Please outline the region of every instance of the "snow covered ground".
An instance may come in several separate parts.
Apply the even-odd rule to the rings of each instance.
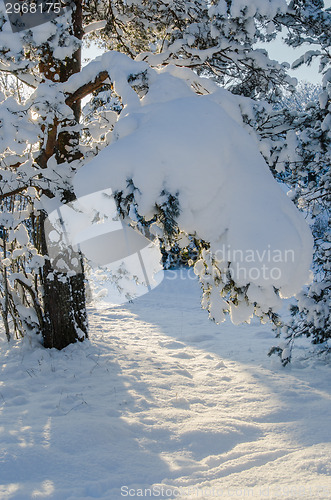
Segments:
[[[236,499],[331,499],[330,392],[329,387],[330,367],[311,361],[308,365],[295,361],[291,367],[282,368],[276,359],[265,356],[274,339],[269,326],[254,324],[234,327],[229,322],[218,326],[208,321],[206,312],[199,309],[199,284],[188,278],[187,271],[168,272],[160,286],[135,302],[107,310],[92,309],[90,313],[90,340],[58,352],[20,341],[9,349],[3,336],[0,343],[1,368],[0,395],[0,500],[55,499],[64,500],[140,498],[199,499],[217,498]]]

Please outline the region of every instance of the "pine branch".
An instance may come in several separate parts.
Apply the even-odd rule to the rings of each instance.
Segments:
[[[95,80],[84,85],[76,90],[73,94],[69,95],[65,101],[67,105],[71,107],[75,102],[79,101],[101,87],[109,76],[107,71],[102,71],[96,76]]]

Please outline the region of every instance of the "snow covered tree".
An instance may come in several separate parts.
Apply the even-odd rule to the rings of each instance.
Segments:
[[[17,331],[35,330],[42,333],[45,346],[61,348],[87,335],[83,272],[72,276],[54,271],[49,260],[44,230],[44,221],[47,215],[39,200],[44,196],[50,199],[57,197],[66,202],[74,198],[69,178],[75,168],[74,163],[81,155],[78,147],[79,136],[75,128],[79,122],[80,112],[80,101],[75,99],[66,104],[63,94],[51,86],[63,82],[81,69],[82,6],[80,1],[72,3],[72,9],[58,20],[29,30],[13,33],[2,5],[1,22],[1,71],[15,76],[30,89],[29,96],[22,102],[16,101],[10,96],[1,103],[1,199],[5,200],[1,216],[1,224],[4,229],[3,250],[7,257],[2,261],[3,271],[3,287],[11,298],[3,307],[5,314],[9,311]],[[18,282],[25,292],[21,295],[16,291]],[[12,204],[12,209],[8,211],[8,203]]]
[[[120,213],[140,229],[144,226],[158,235],[182,233],[200,242],[200,258],[194,267],[204,289],[203,303],[215,320],[221,321],[227,311],[234,322],[249,320],[253,313],[264,319],[272,316],[280,303],[280,297],[295,294],[308,279],[311,241],[305,223],[274,182],[257,149],[257,143],[275,133],[260,125],[269,121],[270,108],[257,100],[278,101],[283,90],[293,88],[293,81],[286,73],[287,66],[270,60],[266,52],[255,47],[258,40],[272,40],[290,15],[285,0],[254,0],[248,4],[242,0],[196,1],[119,1],[101,0],[86,2],[75,0],[68,3],[70,7],[49,23],[13,33],[1,4],[0,44],[0,71],[14,75],[29,89],[29,96],[21,102],[7,96],[1,104],[1,198],[4,202],[1,216],[3,257],[1,273],[2,310],[5,317],[9,314],[22,332],[28,329],[41,332],[45,346],[61,348],[87,336],[82,257],[74,245],[62,248],[55,261],[50,258],[44,226],[47,216],[61,204],[106,187],[114,191]],[[83,34],[113,50],[83,68],[80,63]],[[92,105],[84,117],[81,111],[81,100],[95,91],[99,98],[101,89],[108,104],[98,111]],[[278,271],[266,277],[266,265],[278,254]],[[283,252],[293,249],[295,264],[283,261]],[[263,215],[263,203],[268,203],[269,211]],[[5,204],[13,203],[10,211]]]
[[[288,30],[286,42],[291,46],[298,47],[304,44],[314,44],[314,50],[308,50],[293,64],[294,68],[310,63],[315,59],[319,59],[319,70],[322,75],[322,85],[314,88],[306,84],[300,88],[298,93],[284,103],[292,112],[293,120],[293,127],[296,132],[288,148],[292,150],[293,155],[287,155],[278,175],[291,189],[291,196],[293,200],[310,221],[314,238],[314,257],[313,262],[314,282],[297,295],[298,302],[291,307],[292,320],[286,324],[279,322],[278,327],[278,336],[282,338],[280,343],[272,348],[270,352],[279,354],[284,365],[290,361],[295,340],[302,335],[310,338],[313,344],[318,346],[318,353],[329,353],[331,333],[329,308],[331,299],[331,260],[330,204],[331,122],[331,59],[329,50],[331,37],[331,9],[326,10],[322,1],[309,2],[303,1],[291,1],[289,7],[289,11],[283,21]],[[302,96],[305,104],[302,108]],[[295,99],[299,95],[299,102]]]
[[[285,337],[280,344],[274,347],[271,351],[279,354],[285,365],[290,361],[295,340],[302,335],[311,338],[312,343],[319,346],[318,352],[330,352],[329,342],[331,337],[329,306],[331,298],[331,280],[330,271],[331,243],[330,220],[330,183],[331,139],[329,129],[326,125],[330,113],[325,107],[325,88],[320,94],[318,102],[310,103],[298,119],[300,123],[297,128],[296,145],[296,162],[289,162],[280,175],[282,179],[291,189],[290,194],[293,200],[303,212],[310,222],[314,239],[314,257],[313,261],[314,281],[310,286],[299,293],[297,297],[297,303],[291,307],[292,318],[290,322],[278,325],[278,336]]]

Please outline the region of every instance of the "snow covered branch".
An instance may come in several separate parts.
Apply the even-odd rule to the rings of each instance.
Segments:
[[[74,103],[82,99],[93,92],[101,87],[107,79],[109,75],[107,71],[101,71],[94,80],[85,84],[79,88],[66,99],[66,104],[70,106]]]
[[[88,25],[84,27],[84,33],[86,36],[86,34],[101,30],[102,29],[107,25],[107,21],[103,20],[105,21],[98,21],[91,23]]]

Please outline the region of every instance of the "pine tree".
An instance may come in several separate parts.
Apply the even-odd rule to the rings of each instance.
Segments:
[[[290,193],[293,200],[310,221],[314,238],[314,252],[313,265],[314,279],[311,285],[298,294],[296,303],[291,306],[292,319],[287,323],[279,323],[277,337],[283,337],[282,342],[271,349],[270,353],[278,353],[284,365],[290,361],[295,341],[298,337],[305,336],[311,339],[312,344],[318,345],[318,353],[329,353],[330,347],[331,329],[329,307],[331,299],[331,242],[330,219],[330,165],[331,159],[330,114],[330,85],[324,78],[324,86],[320,92],[318,102],[309,102],[305,110],[298,118],[297,134],[294,146],[297,157],[295,163],[289,161],[281,175],[282,181],[292,188]]]
[[[281,113],[275,113],[261,99],[276,103],[285,89],[293,90],[293,80],[287,74],[287,66],[270,60],[266,51],[256,48],[256,42],[273,40],[284,24],[294,23],[290,29],[296,36],[299,32],[295,1],[288,8],[285,0],[244,2],[240,0],[192,1],[173,0],[165,3],[159,0],[146,1],[99,0],[92,2],[73,0],[63,14],[49,22],[47,31],[38,27],[13,33],[2,7],[1,29],[0,71],[13,75],[24,84],[29,96],[21,102],[7,96],[0,105],[1,133],[1,196],[3,207],[1,215],[3,260],[2,267],[2,311],[5,318],[11,317],[16,329],[23,334],[27,329],[42,332],[44,346],[62,348],[70,343],[87,338],[87,328],[83,273],[80,254],[67,247],[58,259],[64,265],[62,269],[52,264],[47,246],[44,224],[53,202],[68,203],[75,199],[72,181],[78,169],[109,143],[108,136],[133,88],[140,100],[148,91],[152,78],[157,78],[158,73],[148,69],[170,67],[181,69],[181,78],[187,81],[197,94],[207,94],[220,85],[232,93],[249,132],[260,140],[262,146],[272,139],[274,156],[282,149],[284,140],[268,128],[268,124],[285,123]],[[240,287],[225,273],[221,273],[209,251],[208,242],[201,241],[199,245],[202,259],[195,269],[205,286],[204,302],[213,317],[221,317],[215,310],[226,305],[227,310],[249,302],[246,287]],[[126,53],[135,63],[131,66],[126,59],[108,58],[112,65],[121,64],[131,67],[125,81],[116,76],[116,67],[109,68],[98,60],[82,70],[81,51],[84,32],[87,38],[98,41],[107,48]],[[159,202],[155,206],[155,214],[148,223],[159,223],[167,234],[175,234],[178,214],[176,194],[163,191]],[[124,214],[134,215],[135,207],[135,187],[130,179],[127,188],[116,194],[119,210]],[[81,100],[94,92],[97,100],[103,91],[109,107],[98,112],[92,106],[90,115],[81,116]],[[264,318],[273,314],[271,310],[257,308],[257,314]],[[289,117],[290,125],[281,126],[282,133],[293,125],[294,119]],[[146,223],[137,211],[137,223]],[[214,282],[218,293],[211,291]]]
[[[44,345],[60,349],[77,340],[83,340],[87,335],[87,323],[84,292],[84,273],[78,273],[74,276],[54,270],[49,260],[44,223],[47,216],[45,210],[36,207],[43,196],[51,199],[57,196],[66,203],[75,197],[66,176],[74,169],[74,163],[81,155],[77,147],[79,137],[74,130],[80,120],[80,100],[73,100],[69,103],[56,101],[56,93],[52,93],[52,86],[64,82],[81,70],[82,6],[79,0],[73,3],[64,23],[55,20],[49,33],[38,39],[38,32],[24,31],[20,33],[10,33],[9,23],[2,13],[2,36],[4,41],[1,52],[2,70],[15,76],[31,89],[29,98],[21,104],[8,97],[1,106],[3,119],[2,125],[3,139],[9,134],[9,141],[2,141],[2,191],[1,198],[4,202],[2,215],[3,239],[3,253],[8,262],[3,266],[3,280],[6,298],[4,299],[3,314],[8,315],[8,307],[17,332],[23,333],[27,330],[34,330],[42,333]],[[59,181],[52,179],[52,174],[57,175]],[[60,174],[61,165],[67,166]],[[65,113],[61,112],[61,106],[66,108]],[[8,202],[13,207],[8,212]],[[11,292],[8,297],[8,286]],[[11,272],[8,280],[9,268]]]
[[[331,251],[330,206],[331,199],[330,182],[331,144],[331,61],[329,49],[331,37],[331,16],[330,9],[325,9],[323,1],[308,2],[303,0],[290,2],[288,14],[281,20],[288,29],[286,42],[291,46],[300,47],[305,43],[318,45],[318,49],[308,50],[293,64],[293,68],[310,63],[315,59],[319,59],[319,70],[322,75],[322,85],[313,88],[307,84],[299,89],[299,96],[304,96],[305,106],[302,107],[302,98],[298,102],[290,98],[285,103],[286,107],[292,109],[293,123],[297,134],[289,147],[296,161],[287,160],[281,169],[280,177],[291,189],[291,196],[293,200],[311,222],[314,239],[314,252],[313,265],[314,279],[311,285],[298,294],[296,303],[291,306],[291,319],[288,323],[278,322],[277,329],[281,342],[270,350],[270,354],[277,353],[285,366],[290,361],[295,341],[298,337],[305,336],[311,339],[312,344],[318,347],[317,352],[326,354],[330,352],[331,327],[329,310],[331,298]],[[305,94],[311,97],[305,100]]]

